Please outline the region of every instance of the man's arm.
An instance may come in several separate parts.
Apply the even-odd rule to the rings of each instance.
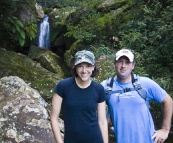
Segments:
[[[173,111],[173,102],[171,97],[167,94],[164,99],[162,103],[163,118],[162,127],[161,129],[156,131],[156,133],[151,137],[154,138],[155,138],[155,142],[153,143],[163,143],[167,138],[170,130],[171,124],[172,115]]]
[[[163,109],[162,107],[163,113],[163,118],[162,129],[168,130],[169,131],[171,126],[171,122],[173,110],[173,105],[172,98],[168,95],[166,95],[166,96],[162,103]]]

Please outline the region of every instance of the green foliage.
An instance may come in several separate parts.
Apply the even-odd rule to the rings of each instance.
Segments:
[[[57,6],[61,7],[72,6],[78,7],[83,6],[91,7],[94,8],[95,7],[96,8],[100,3],[104,1],[105,0],[93,0],[95,1],[87,0],[57,0]]]
[[[93,40],[91,39],[97,36],[93,34],[88,31],[86,31],[90,29],[85,30],[87,29],[81,28],[78,26],[69,26],[71,25],[67,26],[67,29],[70,31],[66,33],[65,36],[71,37],[72,36],[78,41],[82,42],[84,40],[89,41]]]
[[[109,15],[106,14],[102,17],[98,18],[96,22],[98,23],[96,24],[100,26],[101,27],[105,27],[108,23],[108,25],[112,23],[112,21]]]
[[[89,49],[90,50],[93,52],[96,58],[97,63],[99,63],[100,67],[98,67],[99,69],[99,73],[100,73],[96,80],[99,82],[100,82],[109,77],[111,77],[115,75],[114,62],[115,55],[115,51],[112,50],[108,47],[102,44],[98,47],[95,47],[91,45]]]
[[[167,91],[168,91],[172,90],[172,86],[171,85],[172,81],[169,75],[165,75],[165,77],[159,78],[153,78],[154,82],[155,81],[163,88]]]
[[[29,0],[28,1],[30,1],[31,4],[33,5],[34,4],[37,2],[40,6],[43,6],[41,7],[45,10],[46,14],[49,10],[48,9],[56,6],[59,2],[60,1],[62,0],[33,0],[32,1],[33,1],[33,3],[31,3],[31,2],[31,0]],[[24,1],[24,0],[18,0],[20,1]],[[25,0],[25,3],[26,1],[28,0]],[[48,11],[47,12],[47,10],[48,10]]]
[[[172,63],[173,61],[172,53],[173,49],[173,41],[172,43],[173,36],[170,31],[173,31],[172,19],[173,21],[173,4],[169,5],[164,8],[161,2],[157,1],[152,1],[154,2],[147,5],[147,4],[142,5],[140,11],[136,9],[136,13],[139,15],[135,15],[134,19],[124,24],[119,27],[119,36],[121,40],[121,46],[124,47],[128,47],[135,50],[139,52],[144,56],[145,62],[144,64],[147,65],[146,70],[150,75],[159,76],[164,76],[165,74],[169,74],[172,70],[170,67],[170,63]]]
[[[166,89],[166,91],[173,99],[173,91],[172,80],[170,76],[170,74],[169,74],[165,75],[166,76],[159,78],[161,77],[157,78],[153,78],[153,80],[157,82],[165,91]],[[162,106],[156,102],[154,101],[152,101],[151,104],[151,109],[157,110],[156,109],[161,113],[162,109]]]
[[[69,19],[66,23],[67,29],[67,33],[66,31],[65,36],[76,38],[74,39],[81,42],[81,43],[90,45],[92,43],[97,43],[98,45],[102,44],[107,45],[109,42],[107,38],[108,38],[109,34],[112,36],[111,31],[111,27],[109,26],[112,22],[112,17],[111,19],[110,15],[101,13],[90,7],[81,7],[81,8],[76,10],[77,12],[72,14]]]
[[[149,76],[146,70],[146,67],[144,62],[145,60],[141,54],[142,53],[136,52],[134,52],[135,58],[135,67],[133,71],[135,73],[141,75],[139,76],[144,76],[148,77]]]
[[[44,13],[47,14],[51,12],[52,12],[53,8],[44,8]]]
[[[0,28],[1,30],[0,35],[0,39],[3,39],[0,43],[1,46],[7,45],[7,47],[14,47],[15,45],[18,46],[23,46],[25,42],[25,32],[24,27],[22,23],[17,17],[17,10],[18,8],[17,1],[3,0],[0,4],[0,14],[1,12],[0,21]]]
[[[77,7],[80,6],[80,2],[79,2],[75,0],[58,0],[57,5],[58,7],[62,7],[73,6]]]
[[[126,0],[107,3],[111,5],[106,4],[106,8],[100,8],[100,6],[104,0],[97,0],[93,1],[87,0],[51,0],[52,4],[55,4],[54,7],[75,7],[76,11],[71,14],[70,15],[62,26],[66,25],[66,33],[63,35],[72,38],[79,43],[75,50],[82,48],[90,47],[94,52],[97,57],[105,55],[109,55],[111,50],[114,49],[114,50],[119,49],[123,47],[127,47],[134,50],[139,55],[136,59],[136,67],[134,71],[139,74],[155,78],[159,77],[161,78],[167,75],[172,79],[173,77],[171,73],[173,72],[172,65],[173,67],[173,33],[172,35],[173,27],[173,1],[169,0],[165,1],[153,0],[155,1],[146,1],[132,0],[133,1]],[[17,45],[23,46],[25,41],[25,36],[27,35],[31,41],[35,38],[37,31],[37,26],[31,22],[27,23],[25,27],[22,24],[16,17],[16,12],[18,8],[17,3],[13,1],[7,0],[2,0],[0,6],[1,18],[0,16],[1,24],[0,22],[1,33],[0,37],[4,41],[0,41],[0,45],[7,44],[10,46]],[[12,10],[11,12],[7,11],[7,7]],[[115,37],[119,40],[114,41],[113,37]],[[45,9],[46,11],[50,11],[50,9]],[[55,35],[53,38],[57,37]]]
[[[95,22],[95,18],[96,19],[100,17],[99,13],[97,13],[92,9],[90,9],[82,8],[76,11],[78,12],[73,15],[72,16],[74,21],[67,21],[67,33],[64,35],[70,37],[74,37],[77,41],[81,41],[81,42],[85,41],[89,43],[90,42],[94,39],[97,38],[99,32],[99,28],[100,26]],[[85,11],[85,14],[83,15],[80,13],[84,13]]]
[[[16,17],[12,16],[14,17],[8,17],[7,20],[8,18],[7,22],[8,20],[8,25],[4,24],[5,28],[6,28],[10,31],[8,31],[10,35],[10,37],[12,37],[14,41],[18,42],[20,46],[23,46],[25,42],[25,36],[24,27],[20,20],[19,21]],[[15,38],[14,36],[15,34]]]
[[[29,38],[31,41],[35,39],[37,32],[37,28],[38,30],[37,24],[30,22],[28,22],[25,26],[26,33],[29,37]]]
[[[101,82],[106,79],[110,77],[115,76],[114,60],[115,56],[114,58],[114,53],[110,54],[112,55],[109,55],[105,56],[107,55],[102,56],[98,59],[97,60],[97,64],[95,65],[99,65],[97,67],[99,70],[99,75],[95,78],[93,79],[97,81],[97,82]]]
[[[108,56],[112,54],[112,52],[109,47],[104,46],[106,45],[101,44],[100,47],[97,48],[91,45],[90,46],[91,52],[92,50],[94,54],[96,58],[96,59],[102,56],[106,56],[104,55]]]

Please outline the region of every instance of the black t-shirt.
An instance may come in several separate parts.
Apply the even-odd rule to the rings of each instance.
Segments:
[[[89,87],[83,89],[79,88],[75,81],[74,77],[71,78],[68,78],[63,80],[58,83],[54,90],[57,94],[63,98],[62,106],[61,108],[63,116],[65,127],[65,137],[64,142],[67,143],[103,143],[102,137],[98,123],[97,110],[97,104],[102,102],[105,101],[105,96],[104,89],[101,84],[97,83],[98,82],[92,81]]]

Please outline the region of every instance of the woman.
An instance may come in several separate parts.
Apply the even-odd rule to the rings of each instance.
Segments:
[[[52,127],[54,134],[57,143],[63,143],[58,125],[58,119],[61,110],[62,112],[63,118],[65,126],[65,132],[64,143],[108,143],[108,133],[106,116],[105,109],[106,108],[105,101],[105,96],[103,87],[98,83],[90,79],[96,75],[97,71],[95,64],[95,58],[92,52],[84,50],[77,52],[75,56],[75,60],[73,69],[74,77],[68,78],[63,80],[58,83],[54,90],[55,93],[52,100],[52,106],[51,119]]]

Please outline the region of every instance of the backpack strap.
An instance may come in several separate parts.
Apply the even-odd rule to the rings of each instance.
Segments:
[[[114,77],[110,77],[112,78],[107,79],[107,86],[105,90],[106,96],[106,102],[108,106],[108,102],[110,98],[111,94],[118,93],[122,94],[126,92],[134,91],[138,90],[134,87],[135,88],[126,88],[123,90],[118,90],[112,91],[113,84],[114,80]]]
[[[107,86],[105,90],[106,96],[106,102],[108,106],[108,102],[112,93],[113,93],[112,89],[113,85],[114,77],[110,77],[112,78],[107,79]]]
[[[137,91],[137,92],[145,101],[148,108],[150,108],[150,105],[148,99],[147,101],[147,96],[145,92],[142,88],[140,82],[140,76],[136,74],[131,73],[133,74],[131,74],[132,78],[132,83],[134,87],[135,88],[127,88],[123,90],[118,90],[112,91],[113,83],[114,81],[114,77],[108,79],[107,84],[107,88],[105,89],[106,97],[106,101],[107,105],[110,98],[111,94],[115,93],[119,93],[121,94],[127,92],[133,91]]]
[[[138,93],[145,101],[148,108],[150,108],[150,105],[148,99],[147,101],[147,97],[146,93],[142,88],[140,82],[140,76],[136,74],[132,74],[134,73],[131,74],[132,76],[131,75],[132,79],[132,83],[135,89]]]
[[[112,88],[113,86],[114,77],[112,77],[110,83],[107,83],[107,87],[108,86]]]

